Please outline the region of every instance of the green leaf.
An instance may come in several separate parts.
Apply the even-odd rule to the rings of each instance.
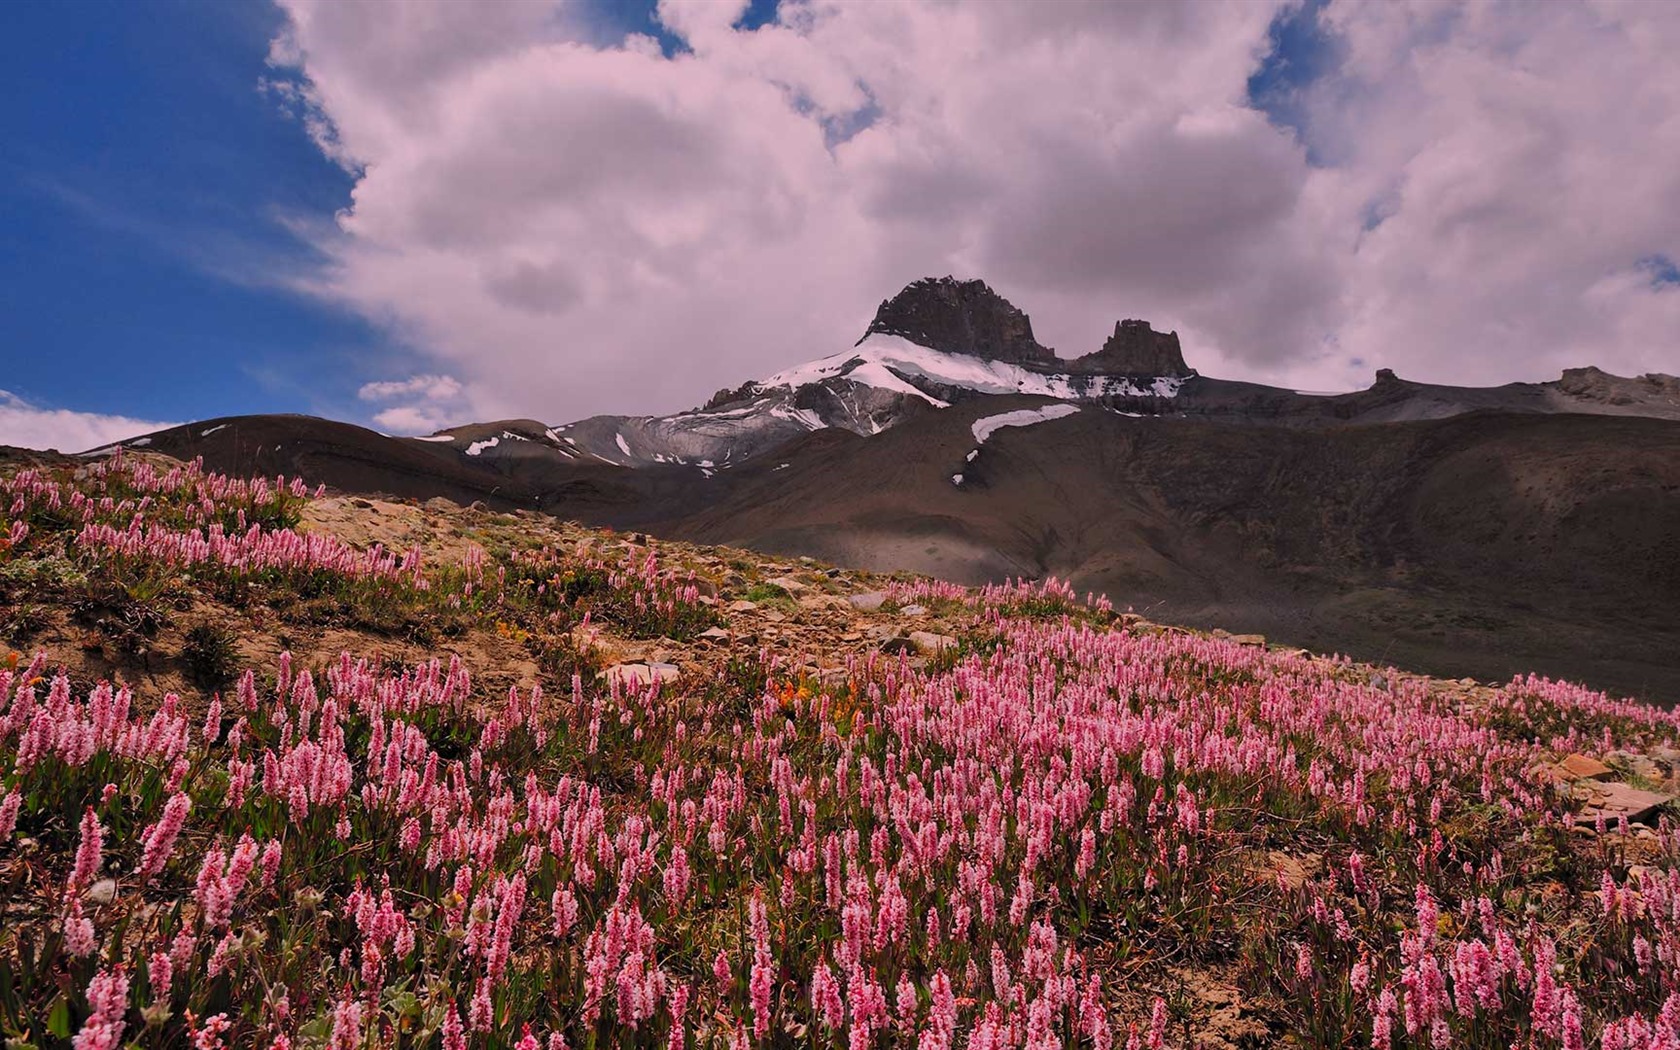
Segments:
[[[47,1030],[53,1035],[61,1039],[69,1038],[69,1002],[62,994],[54,1002],[49,1011],[46,1023]]]

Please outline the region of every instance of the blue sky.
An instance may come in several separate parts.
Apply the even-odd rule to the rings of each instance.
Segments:
[[[0,13],[0,210],[0,389],[34,406],[171,421],[253,412],[301,412],[359,419],[369,410],[354,394],[362,383],[403,371],[412,354],[359,316],[286,287],[318,261],[295,224],[325,223],[349,203],[353,178],[322,155],[301,126],[259,87],[282,13],[269,3],[208,0],[81,0],[72,4],[11,0]],[[604,30],[656,32],[669,52],[681,46],[653,20],[653,0],[625,0],[600,7]],[[773,18],[774,4],[756,0],[743,25]]]
[[[6,362],[0,387],[37,405],[169,420],[251,411],[328,411],[343,402],[364,362],[378,355],[379,339],[364,323],[277,287],[308,255],[281,220],[327,217],[348,203],[351,181],[256,89],[279,14],[266,5],[164,0],[156,3],[6,4],[0,43],[0,139],[0,313]]]

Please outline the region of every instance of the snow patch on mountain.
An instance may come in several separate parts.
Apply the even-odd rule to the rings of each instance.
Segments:
[[[1027,394],[1064,399],[1111,397],[1175,397],[1186,380],[1179,376],[1144,377],[1037,372],[1011,363],[932,350],[896,336],[872,334],[854,348],[771,376],[757,384],[764,389],[783,387],[791,389],[836,378],[906,393],[905,387],[940,407],[945,406],[906,380],[918,377],[938,385],[987,394]]]
[[[1078,406],[1067,404],[1055,404],[1036,409],[1023,409],[985,417],[975,420],[971,428],[975,440],[983,445],[994,432],[1005,427],[1025,427],[1075,414],[1080,410]]]

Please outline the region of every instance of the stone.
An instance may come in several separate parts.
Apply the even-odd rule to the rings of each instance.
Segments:
[[[1586,799],[1586,805],[1576,819],[1578,824],[1595,824],[1600,815],[1608,824],[1624,817],[1631,822],[1648,822],[1658,809],[1674,801],[1676,797],[1638,789],[1621,782],[1581,781],[1576,786],[1576,791]]]
[[[608,668],[600,676],[607,681],[616,681],[622,686],[645,686],[658,682],[671,682],[680,678],[680,669],[674,664],[660,662],[642,663],[638,662],[618,664]]]
[[[1593,758],[1575,752],[1561,760],[1557,765],[1558,772],[1565,780],[1602,780],[1614,775],[1611,767]]]
[[[712,627],[700,633],[699,638],[718,641],[726,641],[731,637],[731,633],[726,629],[719,627]]]
[[[740,599],[732,602],[727,606],[728,611],[736,613],[749,612],[756,610],[758,607],[757,603],[744,599]]]
[[[948,636],[925,631],[914,631],[909,636],[909,640],[916,649],[922,652],[935,653],[956,647],[958,643],[955,638]]]
[[[876,591],[852,595],[847,599],[854,609],[865,612],[874,612],[879,610],[888,598],[884,592]]]
[[[890,655],[913,652],[916,645],[908,638],[899,636],[884,638],[879,647],[881,652]]]
[[[1231,636],[1229,640],[1238,645],[1250,647],[1264,648],[1266,644],[1266,639],[1264,635],[1256,634],[1240,634]]]
[[[797,595],[809,590],[809,586],[791,577],[780,576],[765,581],[767,585],[777,587],[785,591],[790,595]]]
[[[88,903],[96,905],[106,905],[111,903],[115,900],[117,893],[117,885],[114,879],[105,878],[95,882],[84,892],[84,900]]]
[[[909,616],[918,616],[923,615],[928,611],[924,606],[917,604],[913,604],[903,607],[901,610],[902,614]]]

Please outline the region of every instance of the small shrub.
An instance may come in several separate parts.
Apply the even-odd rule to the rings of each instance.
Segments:
[[[187,632],[182,652],[182,658],[192,681],[207,691],[221,690],[232,682],[238,665],[237,638],[231,629],[207,621],[196,625]]]

